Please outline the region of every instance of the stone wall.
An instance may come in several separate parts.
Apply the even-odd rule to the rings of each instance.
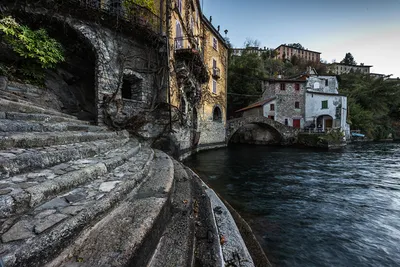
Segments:
[[[207,144],[220,143],[225,142],[226,135],[226,131],[225,126],[223,122],[211,121],[202,121],[200,124],[200,136],[199,145]]]

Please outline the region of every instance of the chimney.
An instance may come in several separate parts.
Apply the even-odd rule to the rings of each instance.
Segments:
[[[210,16],[210,20],[209,18],[210,24],[212,21],[212,16]]]
[[[220,30],[220,25],[218,25],[217,27],[218,33]]]

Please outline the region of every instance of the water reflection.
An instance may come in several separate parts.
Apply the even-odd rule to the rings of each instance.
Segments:
[[[354,144],[341,151],[319,151],[290,148],[251,146],[235,146],[224,149],[204,152],[196,155],[186,162],[202,176],[204,180],[232,204],[248,220],[272,262],[277,266],[400,266],[400,143],[369,143],[367,144]]]

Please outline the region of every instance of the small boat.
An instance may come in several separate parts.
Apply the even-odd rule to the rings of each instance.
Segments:
[[[365,137],[365,135],[360,133],[352,132],[351,135],[352,137],[363,138]]]

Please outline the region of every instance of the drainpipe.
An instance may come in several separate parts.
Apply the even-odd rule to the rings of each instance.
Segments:
[[[170,54],[169,35],[170,19],[169,21],[170,13],[170,8],[169,10],[171,0],[166,0],[166,41],[167,61],[167,92],[169,107],[169,124],[170,132],[172,132],[172,109],[171,102],[170,83],[170,73],[169,58]]]

